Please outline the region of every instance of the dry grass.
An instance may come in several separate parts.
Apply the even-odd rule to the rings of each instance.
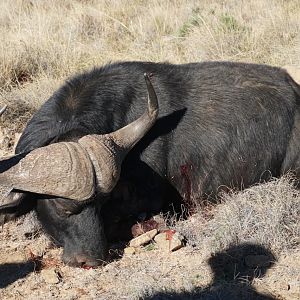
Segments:
[[[213,209],[213,216],[208,221],[204,212],[202,211],[192,216],[190,220],[176,224],[175,228],[184,234],[187,238],[189,245],[193,247],[212,252],[216,252],[234,245],[238,245],[244,243],[251,243],[263,245],[275,254],[280,254],[281,251],[288,251],[300,247],[300,192],[293,187],[293,180],[288,176],[268,182],[269,183],[261,184],[232,195],[224,194],[222,202]]]
[[[178,63],[211,59],[224,60],[240,60],[280,65],[300,62],[298,55],[300,48],[299,19],[300,5],[298,1],[271,0],[239,1],[189,1],[185,0],[169,1],[143,1],[139,0],[127,1],[116,0],[112,1],[95,1],[51,0],[47,1],[31,0],[18,0],[14,1],[4,0],[0,2],[0,34],[2,38],[0,53],[0,87],[5,90],[42,78],[50,80],[61,79],[81,70],[113,60],[135,60],[168,61]]]
[[[0,119],[0,155],[11,152],[19,134],[32,114],[66,78],[76,73],[110,61],[131,60],[167,61],[174,63],[208,60],[226,60],[265,63],[273,65],[300,64],[300,2],[296,0],[232,0],[224,1],[168,0],[164,1],[124,0],[47,0],[1,0],[0,5],[0,106],[8,103],[9,109]],[[56,285],[47,284],[39,273],[33,272],[24,277],[19,276],[24,267],[18,266],[15,280],[0,291],[0,299],[51,299],[55,298],[72,299],[159,299],[158,291],[166,299],[172,291],[179,297],[201,297],[212,299],[243,299],[237,295],[240,291],[257,290],[264,286],[266,291],[285,299],[299,299],[292,287],[300,281],[299,251],[300,221],[300,197],[290,178],[283,178],[231,195],[225,195],[221,204],[199,212],[188,220],[175,224],[175,228],[187,236],[188,246],[168,256],[156,250],[148,251],[144,249],[138,255],[123,258],[97,270],[73,269],[62,265],[58,266],[63,281]],[[230,281],[213,281],[213,273],[208,262],[212,254],[227,253],[230,249],[249,242],[263,246],[278,258],[278,263],[262,278],[252,282],[235,274]],[[53,249],[46,237],[37,232],[31,216],[14,223],[7,224],[0,232],[0,270],[3,279],[3,264],[20,257],[28,257],[29,250],[38,255],[43,254],[46,261],[57,260],[61,251]],[[249,299],[255,299],[255,293]]]
[[[10,109],[7,119],[9,124],[18,122],[13,132],[19,131],[27,119],[26,113],[31,113],[45,101],[64,79],[76,73],[110,61],[127,60],[169,61],[175,63],[208,60],[227,60],[266,63],[274,65],[300,64],[299,52],[300,48],[300,1],[268,0],[238,1],[234,0],[222,1],[190,1],[186,0],[148,1],[137,0],[127,1],[116,0],[112,1],[100,0],[96,1],[51,0],[47,1],[33,0],[2,0],[0,4],[0,105],[9,103]]]
[[[227,60],[266,63],[274,65],[300,64],[299,54],[300,50],[300,1],[293,0],[211,1],[168,0],[164,1],[120,0],[109,1],[101,0],[96,1],[51,0],[47,1],[33,0],[2,0],[0,4],[0,105],[8,104],[10,108],[1,127],[9,128],[9,132],[3,133],[12,135],[20,131],[34,110],[50,96],[63,80],[80,71],[112,61],[121,60],[135,60],[168,61],[175,63],[208,60]]]

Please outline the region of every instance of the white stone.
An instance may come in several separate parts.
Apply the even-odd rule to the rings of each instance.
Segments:
[[[153,229],[131,240],[129,244],[130,247],[137,247],[145,244],[151,241],[155,236],[158,232],[157,229]]]
[[[166,231],[161,233],[157,235],[156,235],[154,239],[160,249],[166,252],[170,252],[175,251],[179,249],[183,246],[183,238],[179,233],[172,230],[168,230]]]
[[[126,247],[124,250],[124,255],[132,255],[136,253],[134,252],[136,252],[134,247]]]
[[[60,282],[60,278],[56,270],[54,269],[43,269],[41,272],[41,276],[42,276],[46,283],[52,284],[56,284]]]

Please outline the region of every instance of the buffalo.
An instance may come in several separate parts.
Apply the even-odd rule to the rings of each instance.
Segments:
[[[27,125],[17,145],[15,155],[0,162],[0,184],[10,187],[7,203],[0,208],[0,224],[34,209],[43,227],[56,243],[64,248],[63,261],[74,266],[96,266],[106,260],[108,250],[107,241],[130,236],[130,228],[144,215],[148,218],[162,211],[178,211],[205,200],[215,200],[221,191],[246,188],[256,183],[293,171],[299,178],[300,154],[300,86],[285,69],[263,65],[225,62],[208,62],[177,65],[165,63],[137,62],[121,62],[110,64],[76,76],[70,79],[50,97],[34,115]],[[148,105],[146,99],[148,93]]]

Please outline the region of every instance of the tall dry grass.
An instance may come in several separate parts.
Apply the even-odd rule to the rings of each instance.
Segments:
[[[0,4],[0,34],[1,38],[0,61],[0,85],[2,90],[7,90],[13,87],[42,79],[53,80],[61,80],[81,70],[112,61],[119,60],[136,60],[169,61],[175,63],[208,60],[226,60],[247,61],[280,65],[291,63],[299,63],[300,37],[300,2],[281,0],[223,1],[153,0],[149,1],[135,0],[90,1],[68,0],[18,0],[14,1],[2,0]]]

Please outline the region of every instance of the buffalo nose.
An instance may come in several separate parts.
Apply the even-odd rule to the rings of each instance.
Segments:
[[[89,258],[86,256],[82,254],[79,254],[75,256],[75,259],[78,264],[79,265],[83,266],[84,265],[89,261]]]
[[[75,254],[74,256],[70,257],[64,257],[63,260],[65,263],[71,266],[76,267],[95,267],[99,265],[101,261],[87,255],[83,254]]]

